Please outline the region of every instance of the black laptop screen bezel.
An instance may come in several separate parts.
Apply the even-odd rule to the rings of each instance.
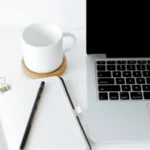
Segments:
[[[150,57],[150,43],[146,37],[148,34],[146,31],[145,39],[142,38],[140,39],[142,40],[137,41],[134,39],[132,40],[134,41],[129,44],[126,41],[126,37],[122,37],[125,39],[121,40],[125,43],[126,42],[126,44],[117,44],[117,48],[116,49],[116,45],[111,46],[111,45],[106,48],[105,47],[104,45],[101,45],[101,40],[99,40],[99,34],[96,33],[96,31],[93,35],[95,36],[90,37],[90,33],[94,27],[94,21],[97,20],[95,23],[95,28],[97,28],[96,24],[99,22],[98,19],[99,17],[98,12],[96,16],[92,16],[93,14],[94,8],[97,9],[96,5],[100,5],[100,3],[99,2],[103,0],[100,0],[98,3],[96,0],[92,0],[92,1],[87,0],[86,5],[86,51],[87,55],[92,54],[106,54],[108,58],[109,57]],[[144,13],[138,14],[137,15],[133,20],[132,17],[125,18],[128,22],[130,21],[132,22],[131,25],[139,23],[137,24],[139,25],[136,30],[141,34],[141,37],[144,35],[144,34],[142,30],[148,31],[146,29],[146,27],[150,26],[150,23],[148,26],[148,20],[147,15],[149,15],[149,10],[146,15],[143,16]],[[114,23],[118,18],[113,18],[109,17],[111,18],[102,18],[104,23],[106,19],[113,19]],[[142,6],[141,9],[145,8],[146,11],[146,6],[145,4],[143,8]],[[139,28],[139,26],[143,25],[144,23],[145,25],[141,27],[143,28]],[[102,10],[98,9],[97,12]],[[122,19],[121,21],[122,21],[126,22]],[[127,37],[130,38],[130,35]]]

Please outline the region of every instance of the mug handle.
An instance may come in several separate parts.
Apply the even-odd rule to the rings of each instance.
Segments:
[[[77,39],[74,34],[73,34],[69,32],[63,32],[63,38],[68,37],[72,38],[73,39],[73,43],[72,46],[63,50],[65,54],[66,53],[69,52],[72,47],[77,43]]]

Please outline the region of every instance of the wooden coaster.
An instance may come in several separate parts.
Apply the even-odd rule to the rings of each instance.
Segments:
[[[52,72],[46,73],[37,73],[32,71],[27,68],[24,62],[23,57],[21,61],[23,71],[25,75],[33,79],[42,78],[53,76],[60,76],[65,72],[67,65],[67,63],[66,56],[64,56],[62,65],[56,70]]]

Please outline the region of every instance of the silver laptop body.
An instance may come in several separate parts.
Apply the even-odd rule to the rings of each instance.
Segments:
[[[127,58],[118,58],[108,59],[105,55],[95,54],[97,55],[92,54],[87,56],[87,90],[88,108],[85,114],[87,121],[89,133],[89,136],[92,141],[96,143],[144,143],[150,142],[150,94],[149,88],[147,92],[147,89],[143,90],[143,85],[147,86],[147,77],[140,77],[145,79],[145,84],[137,84],[136,81],[138,77],[133,77],[133,75],[130,77],[123,77],[123,73],[128,71],[121,71],[121,77],[113,77],[113,71],[110,71],[112,79],[114,80],[114,84],[107,84],[107,80],[101,80],[99,85],[98,80],[103,79],[107,79],[110,77],[97,77],[99,71],[97,69],[97,61],[105,61],[105,67],[108,61],[114,61],[116,62],[115,66],[117,67],[117,62],[122,61],[126,61],[126,63],[134,61],[136,62],[142,60],[141,63],[144,59],[148,63],[148,58]],[[110,91],[105,91],[102,87],[99,90],[99,86],[110,86],[108,85],[119,86],[120,88],[119,92],[117,89]],[[121,78],[125,80],[125,84],[116,84],[116,78]],[[126,84],[126,80],[132,77],[135,81],[135,84]],[[130,90],[123,90],[122,87],[126,85],[130,85]],[[134,85],[136,89],[136,85],[140,85],[141,90],[137,89],[132,90]],[[110,93],[114,93],[118,94],[118,99],[115,94],[110,97]],[[132,99],[131,97],[131,93],[140,93],[143,95],[137,94],[132,94]],[[129,99],[126,94],[121,95],[121,93],[128,93]],[[108,93],[107,99],[104,94],[102,93]],[[101,92],[103,96],[99,96]],[[142,70],[138,72],[143,72]],[[144,97],[144,92],[146,93]],[[133,71],[130,72],[133,74]]]
[[[87,68],[87,92],[88,108],[85,114],[85,117],[87,121],[89,132],[89,136],[91,140],[97,143],[144,143],[150,142],[150,46],[149,37],[150,31],[149,29],[150,23],[148,18],[150,17],[149,5],[144,2],[120,0],[109,1],[101,0],[98,1],[94,0],[92,1],[87,1],[87,53],[86,70]]]

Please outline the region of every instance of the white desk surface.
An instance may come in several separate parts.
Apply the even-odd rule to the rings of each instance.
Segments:
[[[62,76],[65,80],[70,94],[75,103],[75,104],[79,104],[83,109],[87,109],[86,92],[86,57],[85,30],[84,28],[81,28],[77,29],[71,29],[65,30],[64,28],[64,31],[68,31],[72,32],[76,35],[78,40],[78,44],[72,49],[72,51],[66,54],[68,63],[67,69],[65,73]],[[7,80],[7,77],[12,78],[24,80],[24,82],[31,79],[27,78],[22,72],[21,76],[16,73],[19,71],[21,71],[21,67],[20,62],[22,54],[21,49],[20,37],[21,35],[22,29],[12,28],[0,28],[0,76],[5,76]],[[108,145],[98,145],[92,144],[93,150],[150,150],[150,145],[138,145],[140,144],[134,145],[116,145],[112,144]],[[3,133],[0,124],[0,150],[7,150],[7,146],[5,140],[3,136]]]

